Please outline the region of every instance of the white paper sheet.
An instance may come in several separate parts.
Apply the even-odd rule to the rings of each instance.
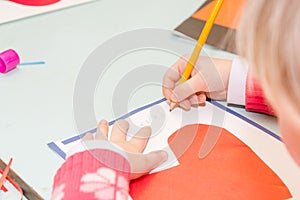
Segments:
[[[15,3],[8,0],[0,0],[0,24],[5,23],[16,20],[32,16],[40,14],[57,10],[77,5],[93,1],[96,1],[94,0],[62,0],[56,3],[50,5],[42,6],[28,6]]]
[[[167,141],[168,137],[177,130],[186,125],[191,124],[205,124],[218,126],[226,129],[237,137],[246,144],[278,175],[287,186],[292,194],[294,199],[300,199],[300,169],[295,163],[287,152],[283,143],[268,133],[264,128],[260,128],[258,124],[253,123],[233,112],[229,112],[216,102],[211,103],[207,102],[206,106],[197,108],[192,108],[192,110],[188,112],[179,109],[169,112],[169,105],[164,101],[146,109],[138,109],[138,112],[127,118],[131,126],[128,133],[133,134],[141,127],[147,125],[151,125],[152,129],[152,135],[145,152],[162,149],[166,149],[169,154],[169,158],[168,161],[154,171],[159,171],[179,164],[169,147]],[[56,146],[66,153],[78,140],[65,144],[64,143],[69,139],[53,142]],[[58,153],[55,148],[51,148]]]

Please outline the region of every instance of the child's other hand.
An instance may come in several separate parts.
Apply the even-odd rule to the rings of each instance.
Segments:
[[[205,103],[207,97],[211,98],[215,100],[225,100],[227,97],[228,80],[229,78],[231,67],[231,61],[206,57],[199,57],[189,80],[186,81],[180,85],[177,85],[179,81],[189,59],[189,56],[183,56],[173,65],[169,69],[164,75],[163,84],[163,93],[166,98],[170,101],[178,103],[180,107],[186,110],[190,110],[191,106],[197,106]]]
[[[144,127],[139,130],[131,139],[127,141],[126,138],[129,127],[129,123],[125,120],[119,120],[113,125],[111,134],[110,141],[120,147],[127,153],[129,161],[131,168],[131,179],[135,179],[139,177],[149,173],[153,169],[157,167],[162,163],[167,160],[168,154],[164,151],[154,151],[147,154],[142,154],[148,142],[148,140],[151,135],[151,127]],[[95,137],[90,133],[86,134],[83,138],[83,140],[104,140],[102,139],[108,140],[108,134],[109,126],[107,121],[103,120],[99,122],[95,136]]]

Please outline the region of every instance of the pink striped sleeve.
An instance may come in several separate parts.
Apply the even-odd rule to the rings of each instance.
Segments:
[[[74,154],[67,159],[59,169],[55,175],[52,196],[52,200],[71,199],[119,199],[123,200],[128,198],[130,166],[127,160],[121,155],[113,151],[105,149],[93,149]]]
[[[274,115],[274,111],[273,110],[266,100],[264,96],[263,92],[257,80],[252,77],[252,76],[248,74],[246,84],[246,95],[245,106],[247,111],[256,112],[262,113],[270,115]]]

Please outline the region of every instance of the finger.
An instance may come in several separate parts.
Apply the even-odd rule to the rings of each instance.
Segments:
[[[216,91],[208,93],[207,96],[212,99],[217,100],[226,100],[227,96],[227,91],[225,90],[223,91]]]
[[[143,127],[130,139],[129,143],[134,146],[136,147],[138,152],[141,153],[143,152],[147,144],[149,138],[151,134],[151,130],[152,131],[150,127],[146,126],[147,127]]]
[[[182,57],[175,62],[177,63],[174,64],[168,69],[163,78],[163,92],[164,96],[168,99],[170,99],[170,95],[172,94],[172,90],[173,90],[180,79],[183,72],[185,68],[189,56],[184,56]]]
[[[120,120],[116,122],[115,123],[113,126],[110,140],[113,142],[121,142],[126,141],[126,135],[129,128],[129,123],[125,120]]]
[[[164,97],[169,101],[170,101],[170,98],[172,94],[172,89],[164,87],[162,87]]]
[[[191,108],[191,104],[189,100],[187,99],[185,100],[183,100],[183,101],[179,103],[179,106],[186,111],[189,111]]]
[[[154,151],[147,154],[132,154],[128,155],[130,164],[131,164],[131,180],[134,179],[138,178],[148,173],[152,170],[160,165],[168,159],[168,154],[164,151]]]
[[[192,106],[193,105],[194,105],[198,103],[198,98],[196,94],[193,94],[193,95],[188,98],[188,99]]]
[[[165,95],[166,99],[170,99],[171,93],[172,95],[172,90],[174,89],[176,84],[179,80],[180,79],[180,75],[179,72],[172,68],[171,68],[169,69],[168,69],[163,78],[163,88],[162,86],[164,97]]]
[[[198,103],[199,105],[205,103],[207,98],[205,93],[200,93],[198,96]]]
[[[90,140],[94,140],[94,138],[92,134],[93,133],[88,132],[88,134],[87,132],[83,138],[82,136],[82,140],[85,141]]]
[[[108,138],[108,134],[109,126],[107,121],[105,120],[101,120],[98,125],[96,135],[95,134],[95,139],[106,139]]]
[[[183,83],[175,87],[175,88],[173,91],[173,93],[170,98],[174,102],[180,102],[186,99],[192,95],[196,93],[201,91],[205,91],[206,89],[205,85],[202,78],[200,74],[197,74],[191,78]]]
[[[206,99],[206,97],[205,93],[198,93],[200,94],[195,94],[190,97],[189,96],[189,101],[191,104],[192,105],[199,105],[205,103]]]

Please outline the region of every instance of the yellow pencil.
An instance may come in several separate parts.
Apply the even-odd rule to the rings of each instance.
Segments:
[[[187,80],[190,76],[193,70],[195,64],[198,58],[203,46],[205,43],[213,25],[216,17],[220,9],[223,2],[223,0],[216,0],[216,2],[213,8],[207,21],[206,22],[204,27],[200,35],[196,45],[183,73],[181,79],[180,79],[178,84],[181,84]],[[176,107],[176,103],[175,102],[171,102],[170,107],[170,112]]]

